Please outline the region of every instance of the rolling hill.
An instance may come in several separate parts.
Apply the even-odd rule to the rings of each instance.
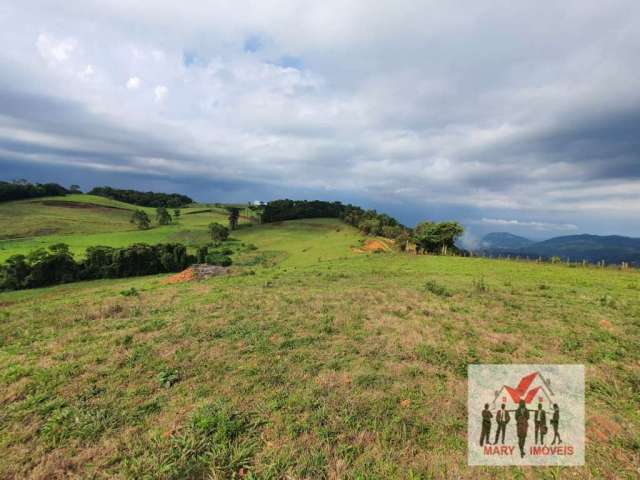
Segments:
[[[485,250],[495,251],[504,250],[511,250],[529,246],[535,242],[524,237],[504,232],[495,232],[487,234],[483,237],[480,243],[480,247]]]
[[[361,248],[364,236],[339,220],[322,218],[243,227],[232,233],[233,242],[253,243],[258,249],[235,261],[230,274],[200,281],[166,284],[167,275],[81,282],[46,288],[0,293],[0,478],[265,478],[432,478],[495,479],[496,468],[467,467],[467,365],[473,363],[545,363],[586,364],[587,466],[574,468],[501,468],[503,478],[636,478],[639,424],[638,410],[640,282],[637,271],[454,257],[367,252]],[[83,209],[29,203],[24,215],[38,215],[44,229],[66,222],[62,232],[5,241],[6,254],[64,239],[79,254],[88,244],[181,239],[195,245],[208,241],[206,226],[213,218],[224,219],[222,212],[200,205],[174,225],[134,231],[109,209],[92,211],[115,231],[86,232]],[[1,216],[0,227],[13,229],[11,216]],[[513,442],[514,430],[508,427],[507,441]]]
[[[138,242],[155,243],[179,241],[193,247],[207,238],[206,226],[212,222],[227,224],[227,214],[224,208],[210,205],[193,205],[187,208],[181,208],[181,216],[169,225],[160,226],[154,223],[150,230],[139,230],[129,221],[133,211],[137,209],[144,210],[153,221],[156,213],[154,208],[137,206],[99,196],[83,194],[72,194],[61,197],[49,197],[0,203],[0,263],[13,254],[26,254],[38,248],[58,243],[67,243],[74,254],[82,255],[87,247],[95,245],[122,247]],[[255,223],[243,215],[240,220],[241,225]]]

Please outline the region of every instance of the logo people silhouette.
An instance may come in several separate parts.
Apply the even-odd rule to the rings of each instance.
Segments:
[[[553,405],[553,414],[552,418],[550,422],[553,428],[554,432],[554,436],[551,445],[555,445],[557,439],[559,444],[561,444],[562,440],[559,434],[559,424],[560,414],[558,405],[555,402]]]
[[[480,447],[486,442],[489,446],[490,444],[489,438],[491,427],[491,420],[493,416],[489,409],[489,405],[490,404],[486,403],[483,410],[481,414],[482,416],[482,427],[480,441]]]
[[[540,444],[544,444],[544,436],[547,432],[546,413],[543,409],[542,403],[538,403],[538,408],[535,412],[534,418],[535,432],[535,443],[538,444],[538,439]]]
[[[510,420],[510,416],[509,411],[506,410],[506,404],[502,403],[501,409],[496,412],[496,416],[497,428],[495,436],[494,444],[497,444],[501,433],[501,443],[504,444],[505,442],[506,425]]]
[[[525,401],[521,399],[515,413],[515,417],[516,421],[517,429],[518,444],[519,446],[521,457],[525,457],[524,447],[526,439],[528,429],[529,411],[526,407]]]

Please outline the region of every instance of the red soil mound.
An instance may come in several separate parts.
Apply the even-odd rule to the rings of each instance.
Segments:
[[[185,270],[176,274],[170,276],[163,280],[162,281],[163,284],[172,284],[186,282],[191,281],[195,279],[194,270],[190,267]]]
[[[186,282],[194,280],[200,280],[216,276],[227,274],[230,270],[228,268],[219,266],[202,264],[195,264],[183,271],[168,277],[161,282],[164,284],[170,284]]]

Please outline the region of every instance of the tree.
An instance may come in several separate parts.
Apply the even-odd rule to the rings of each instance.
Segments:
[[[211,223],[208,228],[212,241],[218,244],[224,241],[228,238],[229,234],[229,229],[226,227],[218,223]]]
[[[257,218],[259,223],[262,223],[262,217],[264,209],[265,208],[261,205],[250,205],[249,208],[253,213],[254,211],[254,216]]]
[[[166,207],[158,207],[156,210],[156,219],[160,225],[167,225],[171,223],[172,219],[172,218],[168,211]]]
[[[409,231],[405,229],[404,229],[395,237],[396,244],[398,248],[401,252],[405,252],[409,243],[411,240],[411,235]]]
[[[130,223],[134,223],[137,227],[137,228],[141,230],[145,230],[150,228],[150,220],[147,214],[142,210],[138,209],[134,211],[130,220]]]
[[[79,186],[74,184],[69,187],[70,192],[76,194],[81,194],[82,192]]]
[[[455,242],[464,232],[464,228],[457,222],[443,222],[439,223],[426,221],[420,223],[415,227],[413,240],[416,244],[417,252],[421,250],[432,253],[439,253],[446,254],[450,251],[456,251]]]
[[[158,207],[179,208],[188,204],[193,203],[193,200],[187,196],[174,193],[140,192],[141,191],[116,189],[106,186],[102,187],[97,187],[92,189],[88,194],[101,196],[124,202],[142,206],[153,207]]]
[[[181,213],[180,209],[174,209],[174,216],[176,219],[180,217]]]
[[[24,288],[26,283],[26,279],[30,272],[30,267],[25,256],[23,255],[13,255],[6,260],[4,265],[0,270],[0,290],[16,290]]]
[[[229,229],[234,231],[237,227],[240,214],[240,209],[236,207],[228,207],[227,210],[229,214],[228,217],[229,225]]]

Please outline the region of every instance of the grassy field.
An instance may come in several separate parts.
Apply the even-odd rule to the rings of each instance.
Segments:
[[[162,226],[155,224],[155,208],[139,207],[97,196],[76,194],[62,197],[52,197],[4,203],[0,205],[0,263],[13,254],[27,254],[34,249],[58,243],[67,243],[74,254],[81,256],[87,247],[95,245],[118,247],[126,246],[137,242],[154,243],[178,241],[191,246],[206,242],[206,228],[209,223],[218,222],[227,225],[227,215],[224,209],[208,205],[196,205],[181,209],[181,216],[170,225]],[[144,210],[152,221],[152,228],[148,230],[139,230],[129,222],[132,211],[137,208]],[[246,219],[241,219],[241,226],[251,223]]]
[[[337,221],[320,219],[241,228],[232,235],[259,248],[228,276],[166,286],[162,276],[78,283],[43,289],[0,294],[0,478],[429,478],[513,478],[636,479],[640,463],[640,277],[638,272],[468,258],[355,253],[361,239],[359,232]],[[580,468],[470,468],[466,466],[466,367],[468,363],[582,363],[586,364],[587,465]],[[182,217],[178,226],[90,235],[61,235],[78,251],[91,243],[87,237],[126,242],[110,235],[157,235],[157,239],[187,236],[197,243],[214,212]]]

